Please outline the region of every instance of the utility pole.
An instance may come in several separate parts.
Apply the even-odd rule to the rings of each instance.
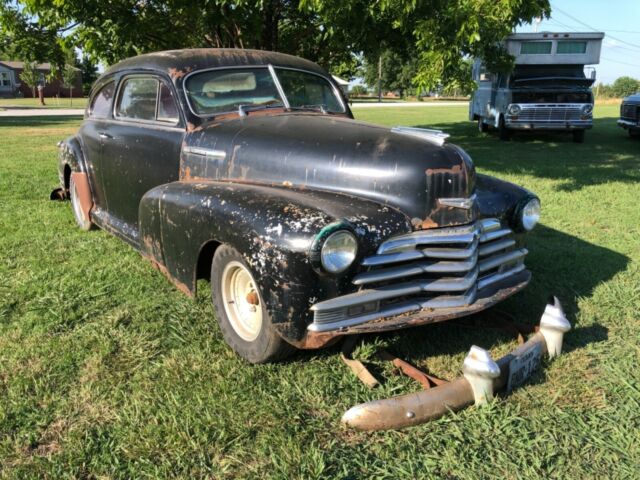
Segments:
[[[378,102],[380,103],[382,100],[381,79],[382,71],[382,57],[380,54],[379,58],[378,67],[378,82],[377,86],[378,90]]]

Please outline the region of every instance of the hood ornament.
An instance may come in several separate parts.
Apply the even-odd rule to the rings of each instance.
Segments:
[[[425,140],[442,147],[450,135],[439,130],[412,127],[398,126],[392,128],[390,132],[400,134],[411,136]]]
[[[474,194],[467,198],[440,198],[437,200],[439,205],[468,210],[474,206],[477,196]]]

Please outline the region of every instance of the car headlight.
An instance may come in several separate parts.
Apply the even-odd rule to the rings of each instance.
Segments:
[[[539,199],[535,198],[531,198],[522,208],[519,213],[519,223],[522,229],[526,231],[531,231],[537,224],[540,218],[540,214],[541,208]]]
[[[593,109],[593,105],[589,104],[585,104],[582,108],[582,112],[583,114],[588,115],[592,113]]]
[[[327,237],[322,246],[320,255],[322,267],[328,272],[333,273],[339,273],[345,271],[354,261],[356,257],[358,248],[358,244],[357,240],[353,234],[346,230],[338,230]]]
[[[521,108],[520,106],[516,104],[513,104],[509,106],[508,112],[510,115],[514,115],[514,116],[519,114],[521,110]]]

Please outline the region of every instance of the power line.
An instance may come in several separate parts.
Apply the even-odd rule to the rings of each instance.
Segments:
[[[634,67],[639,68],[640,68],[640,65],[638,64],[632,64],[625,62],[620,61],[611,59],[606,57],[601,56],[602,61],[603,60],[607,60],[607,61],[620,64]]]
[[[580,24],[588,28],[593,31],[603,31],[595,28],[585,23],[573,16],[562,10],[558,8],[554,5],[552,5],[552,8]],[[640,45],[632,44],[634,43],[627,42],[619,38],[615,37],[611,35],[607,35],[612,39],[616,40],[622,43],[638,49],[640,50]]]

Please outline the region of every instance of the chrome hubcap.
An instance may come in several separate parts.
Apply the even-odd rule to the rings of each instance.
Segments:
[[[261,331],[262,323],[262,310],[260,296],[252,276],[248,269],[241,262],[231,261],[225,268],[222,275],[222,294],[225,311],[233,329],[243,340],[250,342],[256,339]]]

